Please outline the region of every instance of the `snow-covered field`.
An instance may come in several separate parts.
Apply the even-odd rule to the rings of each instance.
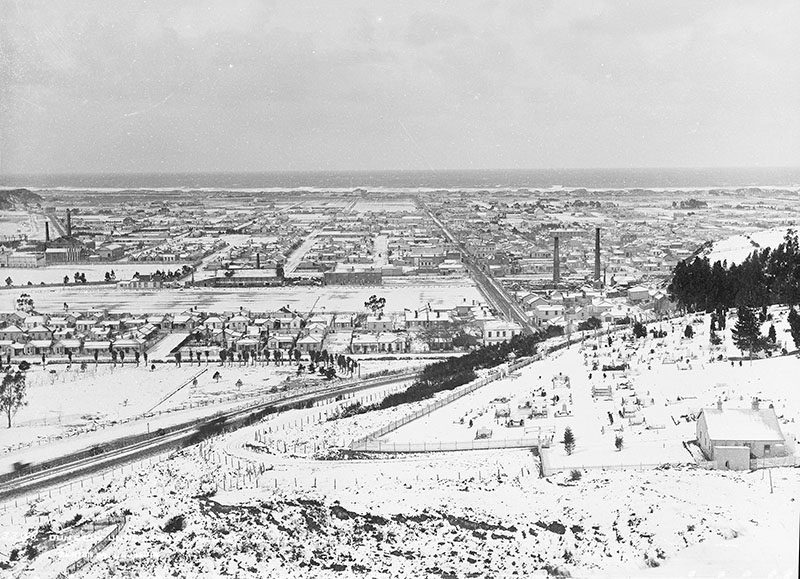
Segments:
[[[286,306],[299,311],[350,312],[363,311],[365,303],[374,293],[386,298],[386,313],[400,313],[407,309],[419,309],[428,304],[435,308],[452,308],[465,302],[482,301],[479,291],[469,278],[460,278],[449,280],[425,280],[424,285],[410,280],[406,283],[376,287],[335,286],[234,289],[230,288],[196,288],[146,291],[140,290],[59,287],[55,288],[25,288],[40,311],[60,311],[65,302],[73,309],[79,310],[102,306],[112,311],[137,313],[178,312],[197,306],[202,311],[238,311],[241,306],[254,311],[274,311]],[[0,293],[0,310],[13,311],[18,292],[8,291]]]
[[[30,213],[26,211],[0,211],[0,238],[7,236],[12,237],[21,235],[25,235],[31,240],[44,240],[44,224],[46,219],[43,215],[35,213]]]
[[[284,387],[287,379],[296,376],[296,366],[278,366],[266,365],[248,366],[190,365],[185,363],[180,368],[164,364],[151,371],[143,365],[137,368],[134,364],[119,366],[89,364],[83,373],[76,364],[69,369],[61,365],[49,366],[43,371],[36,367],[28,373],[27,403],[14,417],[14,428],[4,430],[0,442],[0,453],[46,439],[63,438],[77,433],[110,427],[117,423],[140,417],[148,411],[157,416],[161,413],[200,407],[193,415],[214,414],[220,405],[265,394]],[[21,456],[3,457],[0,466],[14,459],[32,460],[23,448]],[[217,370],[222,375],[218,382],[212,378]],[[197,387],[190,382],[197,375]],[[172,392],[173,396],[158,404]],[[236,385],[241,380],[241,387]]]

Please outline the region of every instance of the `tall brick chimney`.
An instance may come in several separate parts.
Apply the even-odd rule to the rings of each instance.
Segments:
[[[71,226],[71,211],[68,207],[66,215],[66,219],[67,237],[71,237],[72,233]]]
[[[556,287],[560,281],[560,266],[559,243],[559,237],[554,235],[553,262],[553,283]]]
[[[599,289],[601,286],[600,269],[601,271],[600,258],[600,229],[599,227],[596,228],[595,247],[595,253],[594,276],[594,280],[595,288]]]
[[[48,243],[50,242],[49,221],[45,221],[45,242]]]

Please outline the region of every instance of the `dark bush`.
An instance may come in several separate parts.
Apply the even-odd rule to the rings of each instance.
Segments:
[[[162,527],[162,531],[168,533],[172,533],[183,530],[185,526],[185,519],[183,515],[176,515],[168,520],[166,524]]]

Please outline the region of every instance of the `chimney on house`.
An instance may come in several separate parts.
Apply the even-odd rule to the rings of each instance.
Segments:
[[[600,288],[600,271],[601,267],[600,262],[600,229],[599,227],[596,228],[595,245],[595,255],[594,274],[594,278],[595,288],[598,289]]]
[[[722,400],[718,398],[717,403],[717,408],[720,412],[722,409]]]
[[[71,226],[71,211],[68,207],[66,214],[66,219],[67,237],[71,237],[72,233]]]
[[[757,397],[753,397],[752,399],[751,406],[752,410],[759,410],[759,398]]]
[[[45,242],[48,243],[50,242],[49,221],[45,221]]]
[[[553,282],[554,286],[558,285],[560,281],[560,267],[559,244],[559,236],[554,236],[553,263]]]

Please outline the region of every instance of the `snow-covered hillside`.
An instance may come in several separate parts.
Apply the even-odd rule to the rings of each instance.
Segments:
[[[517,451],[495,455],[485,452],[448,454],[420,459],[437,465],[439,480],[403,475],[408,466],[404,461],[367,461],[372,475],[357,488],[312,488],[310,478],[295,485],[237,491],[215,491],[217,481],[234,467],[200,462],[194,452],[182,454],[146,470],[58,499],[43,498],[28,511],[29,522],[42,513],[55,522],[51,538],[58,540],[79,513],[84,524],[124,512],[129,521],[120,536],[81,573],[86,578],[125,577],[500,577],[523,576],[646,577],[657,566],[661,576],[715,576],[790,577],[797,568],[797,501],[800,488],[796,469],[777,469],[773,475],[774,495],[765,474],[705,471],[690,466],[655,470],[586,473],[580,481],[570,481],[567,474],[541,479],[532,471],[534,461],[529,452]],[[37,570],[54,575],[71,562],[42,552],[37,558]],[[44,549],[35,524],[19,539]],[[748,553],[720,562],[719,553]],[[710,557],[720,566],[710,569],[702,563]]]
[[[784,239],[788,228],[784,226],[754,232],[736,235],[726,239],[715,242],[709,247],[704,249],[698,256],[707,257],[712,264],[717,261],[727,261],[728,265],[741,263],[754,251],[777,247]]]

